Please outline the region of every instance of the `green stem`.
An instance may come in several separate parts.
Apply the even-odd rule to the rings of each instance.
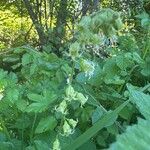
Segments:
[[[22,142],[21,146],[23,150],[24,148],[24,125],[23,123],[23,127],[21,131],[21,139],[22,141],[21,144]],[[25,114],[23,112],[23,121],[25,121]]]
[[[145,59],[147,55],[148,51],[149,53],[150,45],[149,46],[150,38],[149,39],[150,34],[149,31],[148,34],[145,36],[147,37],[146,44],[144,50],[143,59]],[[148,44],[148,45],[147,46],[147,44]]]
[[[32,143],[33,135],[34,135],[34,131],[35,123],[37,118],[37,114],[35,113],[33,122],[31,130],[30,139],[31,144]]]
[[[146,48],[143,55],[143,58],[144,60],[149,50],[149,48]]]
[[[73,80],[74,71],[75,67],[75,63],[73,59],[72,70],[72,72],[70,77],[69,80],[69,84],[71,84]]]
[[[141,89],[142,93],[143,92],[150,88],[150,83],[148,84]]]
[[[136,65],[132,67],[128,74],[128,75],[125,80],[125,83],[120,86],[118,92],[119,93],[121,93],[123,90],[126,84],[126,82],[127,84],[129,80],[130,80],[132,72],[140,65]]]

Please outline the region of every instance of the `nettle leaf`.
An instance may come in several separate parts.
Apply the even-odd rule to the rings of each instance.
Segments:
[[[144,94],[143,92],[136,90],[130,85],[128,85],[128,89],[131,95],[131,101],[136,104],[140,112],[145,118],[150,120],[150,110],[149,112],[150,108],[150,95]]]
[[[30,104],[26,109],[26,112],[29,112],[40,113],[46,110],[48,106],[48,104],[44,103],[45,104],[39,103],[34,103]]]
[[[6,94],[6,98],[13,103],[14,103],[18,100],[19,96],[19,90],[15,88],[12,88],[8,89]]]
[[[24,129],[28,127],[29,127],[30,123],[31,123],[29,118],[26,116],[21,116],[21,117],[17,119],[13,127],[17,128],[18,129]]]
[[[131,126],[128,127],[125,133],[122,134],[117,137],[117,141],[113,144],[110,146],[109,150],[128,150],[126,149],[133,150],[149,150],[150,148],[150,133],[149,135],[150,127],[150,121],[143,120],[139,120],[138,124]]]
[[[139,64],[143,64],[144,61],[137,52],[133,52],[133,60]]]
[[[15,102],[17,103],[15,103],[18,109],[22,111],[23,112],[27,111],[26,110],[26,106],[27,108],[28,102],[26,100],[20,99],[17,101]]]
[[[53,130],[56,126],[57,124],[57,120],[52,116],[48,116],[50,117],[43,118],[41,119],[35,131],[35,133],[41,133],[45,132],[49,130]]]
[[[124,80],[120,78],[120,68],[116,65],[116,61],[115,58],[111,58],[113,59],[108,60],[110,59],[107,60],[103,68],[103,71],[105,75],[104,76],[104,80],[106,84],[114,84],[119,85],[124,83],[125,82]]]
[[[26,112],[31,112],[40,113],[44,111],[48,108],[50,104],[54,102],[57,98],[57,95],[53,92],[44,92],[46,93],[42,96],[43,95],[33,94],[28,94],[28,98],[33,101],[35,102],[33,103],[31,103],[28,107],[27,105]]]
[[[117,57],[116,58],[116,63],[118,67],[122,70],[126,70],[127,67],[131,66],[132,62],[133,63],[129,58],[125,57],[122,55]]]

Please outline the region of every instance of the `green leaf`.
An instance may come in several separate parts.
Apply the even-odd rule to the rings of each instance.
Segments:
[[[96,140],[98,144],[98,145],[106,147],[106,143],[104,137],[99,135],[96,139]]]
[[[108,127],[107,126],[107,131],[112,134],[117,135],[119,133],[118,128],[116,124],[114,124],[112,125]]]
[[[13,103],[14,103],[18,100],[19,96],[19,92],[18,89],[13,88],[9,88],[11,89],[8,89],[6,95],[7,99]]]
[[[45,98],[41,95],[32,93],[31,94],[27,94],[27,97],[31,100],[35,102],[38,102],[43,100]]]
[[[17,108],[23,112],[25,112],[26,108],[28,104],[28,102],[26,100],[20,99],[17,101],[16,100],[16,104]]]
[[[49,146],[46,142],[38,140],[35,140],[34,143],[36,150],[50,150]]]
[[[35,63],[31,65],[30,70],[30,75],[33,75],[37,69],[37,65]]]
[[[14,149],[14,145],[10,142],[0,142],[0,149],[3,150],[13,150]]]
[[[97,107],[93,113],[92,116],[92,124],[96,123],[102,116],[104,113],[104,111],[99,107]]]
[[[27,105],[26,112],[29,112],[40,113],[44,111],[48,108],[49,103],[47,102],[41,103],[43,102],[39,103],[33,103],[28,106]]]
[[[77,149],[78,150],[87,150],[88,147],[88,150],[97,150],[96,147],[96,146],[93,142],[89,141],[87,142]]]
[[[29,146],[24,149],[26,150],[37,150],[33,147],[35,146]]]
[[[63,149],[67,150],[75,150],[80,147],[80,146],[86,142],[91,138],[100,130],[109,124],[111,118],[115,116],[127,105],[129,101],[127,101],[122,104],[112,112],[111,113],[107,113],[107,114],[103,116],[103,118],[98,121],[90,128],[84,133],[76,139],[73,141],[74,142]]]
[[[133,62],[129,60],[131,59],[127,58],[129,57],[125,57],[122,55],[118,56],[116,58],[116,65],[122,70],[126,70],[127,67],[131,65],[130,64]]]
[[[31,123],[29,118],[26,116],[22,116],[16,120],[14,127],[18,129],[24,129],[28,127],[29,127],[30,123]]]
[[[144,94],[143,92],[135,90],[131,85],[128,85],[128,89],[131,95],[131,101],[136,104],[136,105],[138,108],[140,112],[146,119],[150,120],[150,110],[149,112],[150,108],[150,95]]]
[[[53,92],[45,91],[43,95],[44,96],[37,94],[29,94],[27,95],[30,100],[34,101],[34,103],[31,103],[28,107],[27,105],[26,112],[28,112],[40,113],[46,110],[47,108],[48,110],[49,105],[54,102],[57,98],[57,95]]]
[[[132,104],[130,104],[124,108],[119,114],[120,118],[121,116],[122,118],[127,120],[130,121],[130,120],[132,117],[132,116],[136,109]]]
[[[57,125],[57,121],[54,117],[50,116],[49,117],[43,118],[41,119],[35,131],[35,133],[41,133],[45,132],[49,130],[53,130],[56,126]]]
[[[22,65],[24,66],[32,62],[32,56],[29,54],[27,53],[23,55],[22,60]]]
[[[132,150],[149,150],[150,148],[150,133],[149,135],[150,127],[150,121],[143,120],[139,120],[138,124],[137,125],[129,126],[126,131],[126,132],[122,134],[117,137],[117,141],[113,144],[110,146],[109,150],[129,150],[127,149]]]
[[[2,60],[5,62],[13,63],[19,61],[19,58],[12,56],[8,56],[10,57],[6,57]]]
[[[108,84],[114,84],[119,85],[124,83],[125,81],[120,78],[120,69],[116,64],[116,59],[114,58],[110,58],[112,59],[108,59],[105,64],[103,68],[103,72],[105,73],[104,78],[105,83]]]

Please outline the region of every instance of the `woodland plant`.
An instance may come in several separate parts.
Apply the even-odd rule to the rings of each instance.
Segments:
[[[147,34],[147,41],[143,41],[140,47],[133,34],[124,32],[124,25],[119,13],[110,9],[103,9],[88,16],[83,17],[77,26],[74,42],[69,45],[68,51],[64,53],[64,57],[60,58],[54,53],[39,52],[33,48],[25,46],[17,48],[13,51],[13,56],[7,56],[3,61],[12,63],[12,73],[1,69],[0,72],[0,87],[1,91],[0,110],[0,148],[8,150],[10,149],[19,150],[23,149],[28,150],[51,150],[49,149],[58,150],[62,149],[69,150],[73,150],[77,149],[81,150],[86,149],[93,150],[106,148],[118,150],[119,149],[149,149],[150,141],[149,133],[150,121],[150,115],[149,111],[150,107],[150,72],[149,31]],[[142,22],[146,18],[141,18]]]

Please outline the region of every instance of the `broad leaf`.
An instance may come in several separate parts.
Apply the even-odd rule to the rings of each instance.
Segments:
[[[49,130],[53,130],[56,126],[57,124],[57,120],[53,117],[52,116],[50,117],[42,118],[39,123],[35,131],[35,133],[41,133],[45,132]]]
[[[136,104],[138,108],[141,113],[146,119],[150,120],[150,110],[149,112],[150,108],[150,95],[145,94],[142,92],[135,90],[133,87],[128,85],[128,88],[131,95],[131,101]]]
[[[33,103],[31,103],[26,109],[27,112],[33,112],[38,113],[38,112],[40,113],[44,111],[48,108],[50,104],[54,102],[57,98],[57,95],[53,92],[45,91],[43,95],[44,96],[37,94],[28,94],[28,98],[33,101],[35,102]]]
[[[149,135],[150,127],[150,121],[143,120],[139,120],[138,124],[137,125],[129,126],[126,131],[126,132],[121,135],[118,136],[117,139],[116,143],[112,144],[109,149],[110,150],[149,150],[150,148],[150,133]]]
[[[9,88],[11,89],[8,89],[6,95],[7,99],[13,103],[14,103],[18,100],[19,96],[19,92],[18,89],[13,88]]]

